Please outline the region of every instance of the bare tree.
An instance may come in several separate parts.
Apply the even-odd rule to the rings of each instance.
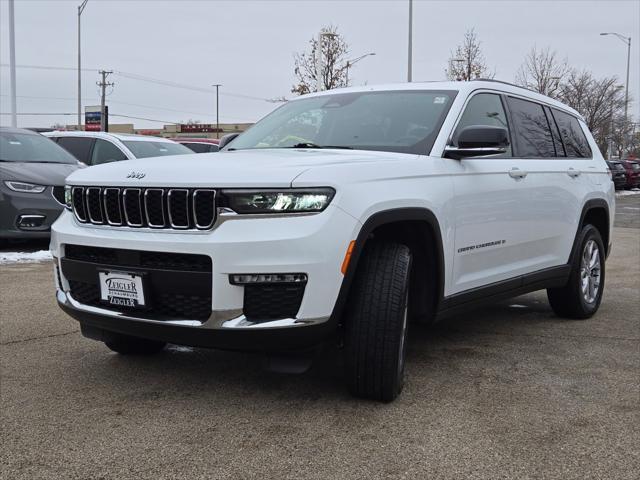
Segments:
[[[474,30],[470,29],[465,33],[463,43],[456,48],[455,52],[451,53],[447,69],[445,71],[448,80],[468,81],[475,78],[493,78],[495,73],[490,72],[481,49],[481,44]]]
[[[612,140],[614,149],[618,155],[622,155],[623,139],[629,135],[628,131],[630,127],[625,120],[624,115],[625,96],[623,87],[615,76],[598,79],[594,77],[592,73],[586,70],[582,71],[573,70],[566,76],[566,81],[562,83],[556,97],[561,101],[578,111],[584,118],[599,147],[603,152],[607,151],[609,140]]]
[[[557,53],[548,47],[544,49],[538,49],[535,45],[526,56],[524,61],[516,75],[515,82],[516,84],[543,94],[553,97],[560,91],[561,84],[570,71],[566,58],[562,60],[557,58]]]
[[[323,68],[321,74],[322,85],[325,90],[348,86],[346,73],[347,69],[347,57],[350,48],[341,34],[337,33],[337,28],[333,26],[321,28],[321,33],[326,35],[320,35],[322,45],[318,45],[318,38],[312,38],[309,42],[309,51],[294,54],[295,68],[294,72],[298,83],[292,87],[292,93],[302,95],[316,90],[317,80],[316,66],[318,49],[319,47],[323,60]]]

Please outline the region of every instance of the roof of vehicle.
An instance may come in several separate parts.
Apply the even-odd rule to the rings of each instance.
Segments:
[[[9,127],[0,126],[0,132],[13,133],[29,134],[34,135],[39,135],[41,134],[28,129],[23,129],[19,128]]]
[[[143,135],[130,134],[126,134],[106,132],[76,131],[53,131],[51,132],[46,132],[42,135],[56,137],[79,137],[102,138],[106,139],[115,138],[121,141],[145,141],[164,142],[173,143],[173,141],[167,138]]]
[[[506,82],[498,80],[488,79],[476,79],[471,81],[419,81],[408,83],[403,83],[359,86],[328,90],[304,95],[297,98],[305,98],[342,93],[356,92],[383,91],[424,90],[452,90],[460,92],[466,96],[472,92],[478,90],[494,90],[510,94],[519,95],[557,108],[565,111],[584,120],[581,114],[572,108],[558,101],[529,89]]]
[[[174,137],[170,139],[172,140],[179,143],[202,143],[219,144],[220,140],[218,139],[206,138],[194,137],[196,138],[184,137]]]

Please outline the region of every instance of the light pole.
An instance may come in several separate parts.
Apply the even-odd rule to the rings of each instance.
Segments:
[[[78,129],[81,130],[82,128],[82,112],[81,89],[81,15],[88,1],[89,0],[84,0],[77,8],[78,36],[77,40],[78,42],[78,71],[77,75],[78,87],[78,94],[77,117],[77,121]]]
[[[409,4],[408,37],[408,54],[407,77],[407,82],[412,82],[412,30],[413,8],[413,0],[409,0]]]
[[[348,87],[349,77],[349,68],[351,68],[354,64],[367,57],[376,55],[376,53],[375,52],[371,52],[351,60],[347,60],[346,65],[346,83]]]
[[[630,56],[631,42],[631,37],[627,37],[618,33],[614,32],[603,32],[599,34],[602,36],[614,35],[627,45],[627,62],[626,73],[625,96],[625,110],[624,119],[625,131],[628,124],[628,106],[629,100],[628,96],[629,86]],[[624,155],[625,139],[625,132],[623,132],[622,139],[623,144],[622,147],[623,153]]]
[[[338,34],[330,32],[320,31],[318,35],[316,50],[316,75],[317,79],[316,86],[316,91],[318,92],[323,90],[323,84],[322,80],[323,72],[323,61],[324,61],[322,48],[323,42],[323,37],[335,38]]]
[[[219,139],[219,91],[219,87],[223,85],[219,84],[215,84],[211,86],[214,86],[216,89],[216,138]]]
[[[16,71],[15,48],[15,31],[14,0],[9,0],[9,27],[10,59],[10,84],[11,106],[11,124],[15,129],[17,126],[17,117],[16,84]]]

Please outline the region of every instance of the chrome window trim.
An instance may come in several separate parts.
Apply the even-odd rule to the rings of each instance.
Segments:
[[[208,230],[215,224],[217,215],[216,204],[216,199],[217,191],[214,189],[195,189],[192,195],[192,209],[194,224],[196,228],[200,230]],[[200,225],[198,222],[197,215],[196,200],[198,192],[213,192],[212,207],[213,210],[212,219],[210,223],[206,225]]]
[[[74,186],[72,189],[72,203],[74,215],[79,222],[83,223],[87,223],[87,213],[85,203],[84,187],[78,186]],[[81,195],[81,203],[85,209],[85,217],[83,218],[80,216],[76,208],[75,201],[75,191],[80,189]]]
[[[167,201],[169,220],[171,227],[176,229],[185,230],[189,229],[189,189],[169,189],[167,195]],[[173,218],[171,212],[171,195],[175,192],[186,192],[186,217],[187,225],[178,225],[174,223]]]
[[[122,197],[123,201],[122,203],[126,222],[128,226],[135,227],[142,227],[144,218],[142,210],[142,197],[140,188],[124,188]],[[127,213],[126,196],[128,191],[138,191],[138,207],[140,214],[141,221],[139,224],[131,222]]]
[[[120,188],[116,187],[104,187],[103,192],[103,200],[104,216],[108,225],[119,226],[123,225],[123,218],[122,207],[120,199]],[[107,192],[110,190],[116,190],[117,194],[117,200],[118,210],[120,222],[112,222],[109,218],[108,210],[107,205]]]
[[[146,188],[144,192],[144,206],[145,216],[147,223],[148,227],[153,228],[164,228],[166,225],[165,213],[164,200],[165,189],[159,188]],[[149,218],[148,211],[147,198],[147,194],[151,191],[159,191],[161,195],[161,202],[160,202],[162,217],[162,224],[152,224]]]

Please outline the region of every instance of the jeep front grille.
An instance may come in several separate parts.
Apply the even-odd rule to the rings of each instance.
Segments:
[[[98,225],[125,226],[137,228],[142,227],[157,229],[204,230],[212,228],[216,219],[216,190],[210,189],[107,187],[92,187],[74,186],[72,192],[73,213],[79,222]]]

